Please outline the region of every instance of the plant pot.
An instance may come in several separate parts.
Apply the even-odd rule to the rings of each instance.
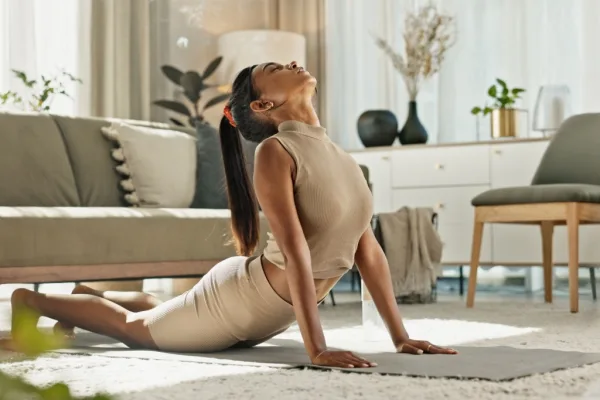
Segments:
[[[107,281],[85,282],[80,283],[84,285],[92,288],[99,291],[116,291],[139,292],[143,291],[144,280],[132,280],[130,281]]]
[[[357,128],[360,140],[365,147],[371,147],[390,146],[394,143],[397,134],[398,124],[396,117],[391,111],[385,110],[368,110],[361,114],[357,121]]]
[[[516,109],[495,109],[490,113],[491,135],[492,139],[514,138],[519,136],[518,114],[520,110]]]
[[[399,139],[401,144],[405,145],[416,144],[425,144],[428,140],[428,134],[425,128],[419,120],[417,110],[417,103],[414,101],[409,101],[409,110],[407,118],[403,127],[398,134]]]

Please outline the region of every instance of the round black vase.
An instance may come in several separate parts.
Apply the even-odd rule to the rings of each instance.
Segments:
[[[396,138],[398,127],[398,122],[396,117],[390,110],[369,110],[362,113],[358,119],[357,126],[359,137],[365,147],[391,146]]]
[[[405,124],[398,134],[400,143],[404,145],[417,144],[425,144],[428,140],[428,134],[425,128],[419,120],[417,110],[417,103],[414,101],[409,101],[409,112]]]

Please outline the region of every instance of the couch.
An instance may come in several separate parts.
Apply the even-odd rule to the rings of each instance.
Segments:
[[[220,261],[236,254],[230,242],[230,227],[229,210],[193,208],[134,208],[125,203],[119,182],[122,178],[115,170],[115,160],[110,156],[111,144],[101,133],[101,127],[111,125],[112,119],[80,118],[43,114],[4,112],[0,117],[0,283],[41,283],[132,280],[150,278],[200,277]],[[124,121],[130,124],[182,131],[194,135],[194,130],[138,121]],[[261,240],[257,252],[264,248],[268,225],[265,218],[261,217]],[[363,166],[366,178],[369,171]]]
[[[203,275],[218,262],[236,253],[230,243],[229,210],[181,208],[177,209],[133,208],[125,203],[119,184],[120,177],[115,171],[115,162],[110,155],[111,144],[100,132],[101,127],[110,125],[113,120],[24,113],[0,113],[0,283],[41,283],[106,280],[126,280],[165,277],[195,277]],[[131,124],[150,125],[154,128],[186,129],[137,121],[126,121]],[[264,247],[267,225],[263,217],[260,250]]]

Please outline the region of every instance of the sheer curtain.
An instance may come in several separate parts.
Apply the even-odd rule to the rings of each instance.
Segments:
[[[77,0],[1,0],[0,5],[0,91],[13,90],[24,94],[24,87],[12,74],[11,69],[21,70],[32,78],[37,78],[41,75],[51,76],[63,69],[77,76],[79,67],[78,54],[78,15],[79,9]],[[51,112],[61,114],[74,114],[78,112],[78,105],[77,101],[64,97],[57,97],[52,104]],[[69,94],[76,98],[79,89],[75,84],[71,84],[66,88]]]
[[[569,85],[571,92],[574,113],[600,111],[600,40],[600,2],[593,0],[443,0],[438,2],[443,10],[455,16],[458,34],[456,45],[450,50],[439,75],[424,86],[418,97],[419,116],[430,134],[430,143],[470,141],[489,137],[488,120],[481,120],[477,130],[476,118],[469,113],[472,107],[484,103],[487,89],[497,77],[506,80],[509,86],[523,87],[527,90],[519,106],[532,112],[540,85],[556,83]],[[344,0],[326,0],[327,66],[326,70],[328,98],[325,122],[334,139],[346,149],[357,149],[362,147],[356,131],[356,119],[366,109],[385,108],[394,111],[401,125],[406,117],[408,98],[401,77],[393,68],[388,58],[375,46],[372,34],[387,39],[398,51],[403,49],[402,37],[405,11],[427,4],[430,0],[354,0],[350,8]]]

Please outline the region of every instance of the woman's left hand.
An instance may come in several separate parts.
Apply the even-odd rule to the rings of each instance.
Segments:
[[[398,353],[402,353],[413,354],[418,355],[426,353],[431,354],[455,354],[459,353],[454,349],[446,348],[434,345],[427,341],[415,340],[411,339],[407,339],[396,345],[396,349]]]

